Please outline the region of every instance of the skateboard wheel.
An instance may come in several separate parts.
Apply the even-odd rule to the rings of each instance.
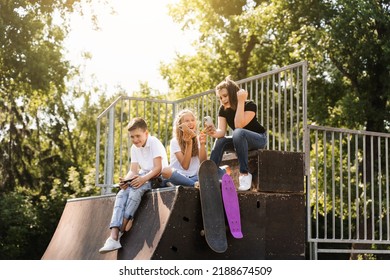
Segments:
[[[205,234],[204,230],[202,230],[201,229],[200,234],[202,237],[206,235]]]

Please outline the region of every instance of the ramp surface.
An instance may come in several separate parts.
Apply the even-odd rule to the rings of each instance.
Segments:
[[[245,236],[238,240],[228,233],[227,237],[228,249],[223,253],[216,253],[207,244],[205,237],[201,235],[203,224],[199,190],[191,187],[175,187],[156,190],[146,193],[136,214],[132,229],[121,237],[122,248],[115,252],[100,255],[98,251],[110,234],[109,225],[116,195],[103,196],[69,200],[66,205],[53,237],[41,259],[80,260],[118,259],[123,260],[198,260],[277,259],[304,259],[305,245],[305,198],[303,193],[277,193],[243,192],[238,194],[241,216],[241,226]]]
[[[109,235],[110,231],[108,227],[112,212],[112,206],[115,199],[114,195],[109,196],[95,197],[71,200],[68,200],[56,230],[42,258],[43,259],[81,260],[90,259],[117,259],[117,252],[112,252],[105,254],[101,254],[97,251],[102,246]]]
[[[82,260],[118,259],[118,252],[116,251],[101,255],[98,251],[110,234],[109,225],[111,219],[112,211],[116,195],[112,195],[69,200],[66,205],[54,235],[42,258],[43,259]],[[160,237],[170,213],[170,208],[178,191],[173,190],[168,190],[163,192],[155,191],[146,194],[147,200],[160,209],[155,208],[159,215],[149,215],[157,221],[151,225],[150,220],[142,219],[138,221],[136,219],[133,227],[144,229],[140,231],[130,231],[123,236],[121,242],[124,246],[123,240],[126,240],[127,234],[132,233],[134,242],[141,243],[141,247],[130,248],[132,259],[149,259],[153,253],[156,243]],[[149,246],[141,240],[146,238],[152,239]],[[145,208],[145,203],[141,203],[141,207]],[[165,197],[164,202],[161,196]],[[143,231],[147,228],[147,232]]]

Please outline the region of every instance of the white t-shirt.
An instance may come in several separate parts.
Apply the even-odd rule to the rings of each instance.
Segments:
[[[142,174],[146,173],[153,169],[153,159],[157,157],[162,157],[162,168],[167,167],[168,163],[167,156],[165,148],[159,139],[153,136],[149,135],[146,142],[145,146],[139,148],[132,144],[131,151],[131,163],[138,163],[141,169],[139,173]]]
[[[175,154],[176,153],[181,151],[179,144],[176,138],[172,138],[171,142],[170,143],[170,167],[177,171],[181,174],[187,177],[189,177],[193,176],[197,174],[200,163],[199,158],[200,157],[196,156],[191,157],[191,159],[189,167],[187,170],[183,169]]]

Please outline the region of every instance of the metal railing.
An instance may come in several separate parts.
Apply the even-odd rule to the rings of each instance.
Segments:
[[[306,164],[308,168],[307,189],[307,223],[308,241],[310,245],[311,258],[317,259],[319,253],[348,253],[389,254],[390,252],[387,248],[390,243],[390,196],[389,189],[390,181],[389,150],[390,134],[315,126],[309,124],[307,132]]]
[[[102,194],[110,193],[115,178],[124,175],[129,167],[131,144],[125,128],[128,122],[135,117],[143,117],[148,124],[150,133],[160,139],[166,147],[169,155],[169,142],[172,136],[172,125],[177,112],[185,108],[193,110],[197,115],[200,124],[205,116],[210,115],[216,123],[220,103],[213,89],[208,91],[175,101],[170,101],[122,96],[117,99],[97,117],[96,166],[96,186],[102,187]],[[268,149],[274,150],[300,152],[304,151],[304,130],[306,126],[307,105],[306,100],[307,63],[304,61],[241,80],[236,82],[242,87],[247,90],[250,98],[256,103],[258,108],[257,117],[266,129],[268,133]],[[213,139],[209,138],[207,146],[209,153],[213,144]]]

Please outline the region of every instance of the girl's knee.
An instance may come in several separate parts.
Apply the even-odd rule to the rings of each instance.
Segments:
[[[239,137],[243,136],[244,129],[240,128],[236,128],[233,132],[232,135],[233,139]]]
[[[228,145],[229,140],[227,139],[229,138],[224,137],[216,139],[215,143],[214,141],[214,145],[213,149],[218,148],[223,148],[227,143]],[[230,140],[231,142],[231,139]]]
[[[172,175],[172,169],[170,167],[166,167],[162,169],[162,173],[161,173],[163,178],[165,179],[169,179]]]

